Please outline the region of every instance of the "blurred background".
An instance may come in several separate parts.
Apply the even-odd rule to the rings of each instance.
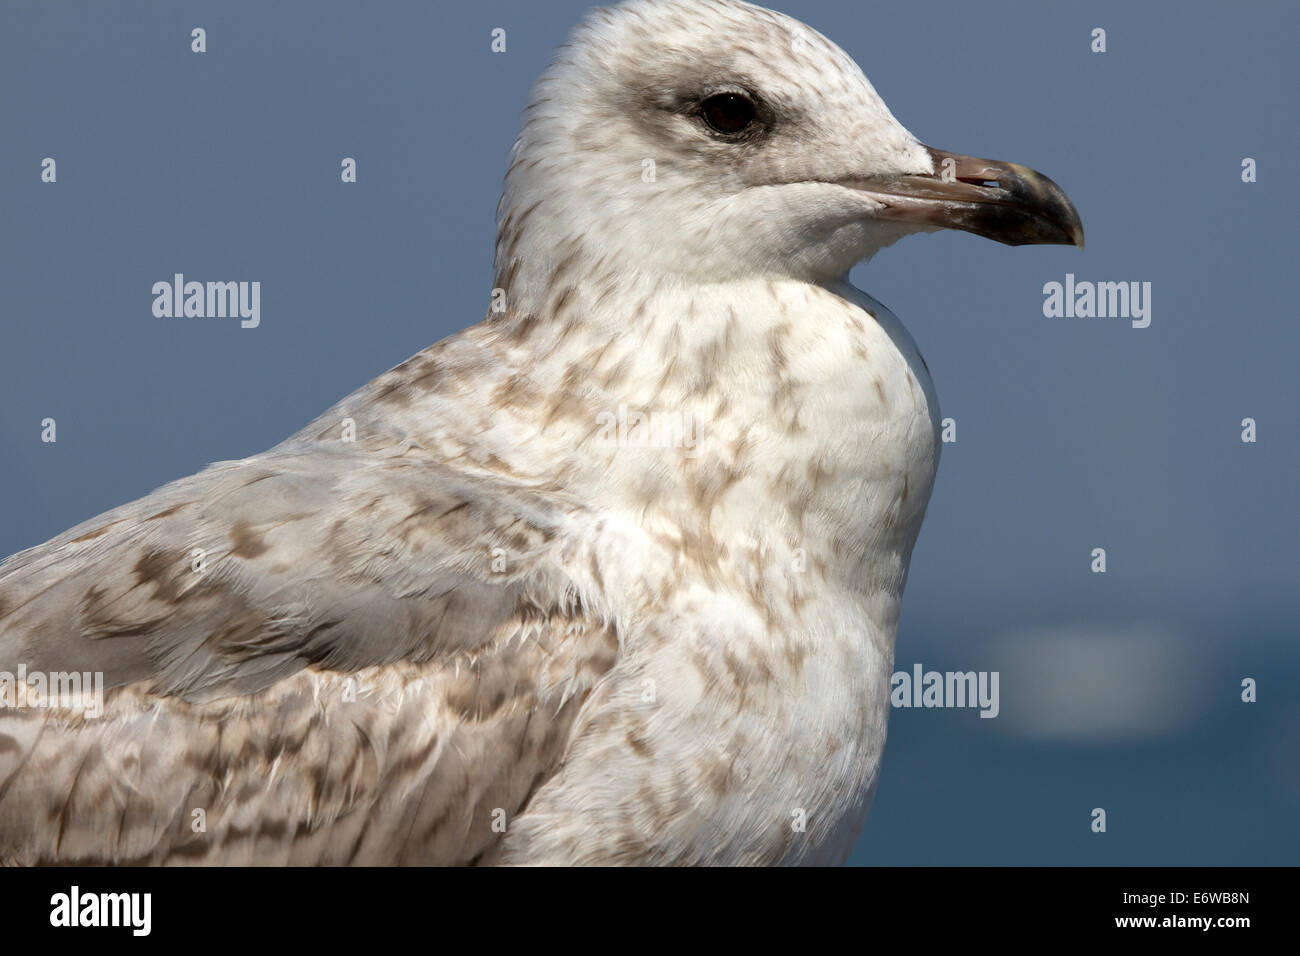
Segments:
[[[1296,306],[1298,7],[1285,3],[859,3],[786,1],[781,5],[854,55],[896,116],[929,145],[1033,165],[1066,188],[1086,223],[1088,249],[1006,247],[958,233],[911,237],[854,271],[854,281],[898,313],[923,351],[958,440],[946,446],[929,514],[913,559],[895,669],[999,671],[1000,716],[950,709],[895,709],[877,798],[855,864],[1295,864],[1300,861],[1300,538]],[[0,10],[0,236],[4,313],[0,326],[0,557],[41,542],[75,523],[217,460],[243,457],[272,446],[366,380],[486,313],[499,183],[530,87],[587,2],[7,3]],[[178,271],[193,279],[261,281],[261,327],[243,330],[236,319],[155,319],[151,286]],[[1043,317],[1043,283],[1077,280],[1151,282],[1151,323]],[[357,183],[340,183],[342,158],[357,159]],[[57,444],[41,443],[42,419],[57,420]],[[40,182],[43,158],[57,160],[57,183]],[[207,53],[191,53],[192,28],[206,30]],[[1257,681],[1258,702],[1242,703],[1242,679]],[[1096,547],[1106,548],[1107,573],[1089,570]],[[1096,807],[1107,810],[1107,833],[1090,832]],[[1257,183],[1241,182],[1245,157],[1257,161]],[[505,29],[506,52],[490,51],[493,29]],[[1241,442],[1246,417],[1257,421],[1257,442]],[[1106,53],[1092,53],[1094,28],[1106,30]]]

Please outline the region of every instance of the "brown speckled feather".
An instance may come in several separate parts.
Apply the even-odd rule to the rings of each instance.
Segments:
[[[0,860],[7,862],[464,863],[489,850],[532,792],[554,772],[577,708],[617,655],[613,631],[587,613],[555,563],[554,506],[492,477],[465,475],[414,451],[378,457],[347,442],[296,443],[250,460],[222,463],[106,514],[0,565],[0,670],[103,672],[107,691],[103,716],[91,719],[51,708],[0,709]]]

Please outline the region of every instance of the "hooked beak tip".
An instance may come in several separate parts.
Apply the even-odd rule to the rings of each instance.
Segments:
[[[1048,177],[1021,164],[976,158],[927,147],[933,161],[933,172],[925,174],[859,179],[850,184],[878,197],[885,207],[880,218],[926,226],[963,230],[1010,245],[1059,244],[1084,247],[1084,231],[1078,212],[1064,191]]]

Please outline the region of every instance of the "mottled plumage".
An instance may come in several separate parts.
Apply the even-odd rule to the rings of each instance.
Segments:
[[[925,365],[894,316],[844,281],[850,266],[906,233],[952,223],[1009,242],[1075,239],[1053,185],[1021,167],[1004,166],[1001,186],[940,179],[938,158],[896,122],[851,60],[825,39],[789,18],[730,0],[663,0],[593,12],[537,85],[507,175],[495,261],[502,310],[379,377],[280,446],[246,460],[218,463],[0,564],[0,670],[102,671],[108,692],[102,717],[56,708],[0,709],[0,860],[7,862],[278,863],[797,863],[842,861],[854,844],[877,780],[900,598],[938,460],[937,405]],[[604,421],[621,409],[672,414],[699,426],[690,443],[612,439]],[[734,137],[708,127],[699,102],[722,89],[755,98],[758,125]]]

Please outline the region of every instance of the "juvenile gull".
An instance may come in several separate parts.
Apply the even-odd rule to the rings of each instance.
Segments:
[[[1007,243],[1083,243],[1077,213],[1056,185],[1023,166],[974,159],[925,147],[895,120],[850,57],[817,33],[788,17],[731,0],[635,2],[591,14],[536,85],[506,177],[495,257],[498,314],[411,357],[266,454],[212,465],[0,564],[0,671],[103,673],[103,715],[80,713],[77,702],[0,709],[0,861],[12,863],[842,863],[854,846],[877,782],[901,593],[938,462],[937,404],[925,364],[893,314],[846,282],[849,268],[907,233],[952,226]]]

